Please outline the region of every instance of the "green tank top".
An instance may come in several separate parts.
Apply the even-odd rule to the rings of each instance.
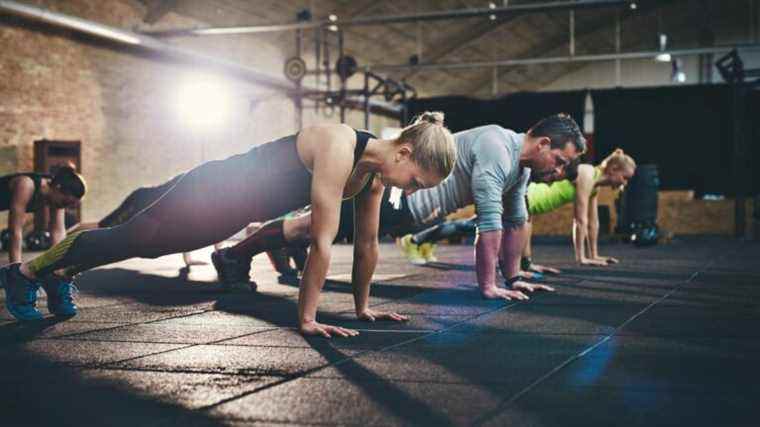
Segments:
[[[543,183],[532,183],[528,186],[527,193],[527,201],[529,214],[533,215],[547,213],[556,209],[575,200],[576,192],[576,186],[569,180],[562,180],[552,183],[551,185]],[[595,184],[601,176],[601,170],[598,168],[594,168],[593,180]],[[595,187],[591,195],[593,198],[597,193],[597,188]]]

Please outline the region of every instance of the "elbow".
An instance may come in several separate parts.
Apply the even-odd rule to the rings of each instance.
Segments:
[[[505,225],[502,224],[507,224],[511,223],[512,218],[507,218],[502,216],[500,212],[493,211],[491,212],[478,213],[477,230],[479,234],[492,231],[501,231]]]
[[[311,244],[312,247],[317,250],[323,250],[327,249],[328,250],[331,248],[332,244],[332,239],[324,237],[317,237],[312,239]]]
[[[312,239],[311,244],[310,252],[310,256],[312,254],[321,256],[325,256],[329,257],[332,245],[332,239],[318,238],[316,239]]]
[[[528,225],[528,220],[527,216],[517,216],[515,217],[505,218],[502,224],[504,230],[513,230],[520,229]]]

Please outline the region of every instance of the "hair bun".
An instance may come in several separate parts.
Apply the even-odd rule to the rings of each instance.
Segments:
[[[443,126],[444,122],[444,113],[438,111],[432,112],[428,111],[421,114],[418,118],[416,122],[418,123],[423,122],[427,122],[433,124],[437,124]]]

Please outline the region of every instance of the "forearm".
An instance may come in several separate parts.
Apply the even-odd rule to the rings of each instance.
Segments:
[[[532,232],[532,222],[527,220],[526,225],[527,229],[526,232],[526,236],[524,248],[522,252],[522,256],[528,258],[532,258],[532,248],[531,244]]]
[[[575,259],[578,263],[586,259],[585,252],[585,243],[587,236],[587,228],[586,223],[582,223],[575,220],[573,226],[573,239],[575,255]]]
[[[324,284],[330,261],[329,245],[321,245],[314,243],[310,247],[310,252],[300,286],[299,299],[299,323],[304,324],[310,322],[316,321],[316,314],[321,290]]]
[[[483,291],[489,288],[496,287],[496,267],[502,236],[502,230],[496,230],[492,231],[488,231],[478,234],[476,245],[476,273],[479,288]]]
[[[507,226],[504,230],[502,240],[501,249],[501,253],[503,261],[504,275],[507,279],[520,275],[520,259],[529,238],[530,232],[529,226],[527,222],[520,225]]]
[[[590,256],[593,259],[598,257],[598,249],[597,242],[598,244],[599,223],[592,221],[589,226],[588,231],[589,250]]]
[[[368,308],[368,302],[372,277],[378,260],[379,248],[377,240],[373,242],[365,243],[355,243],[354,252],[354,260],[352,274],[352,280],[354,297],[356,313],[359,314]]]

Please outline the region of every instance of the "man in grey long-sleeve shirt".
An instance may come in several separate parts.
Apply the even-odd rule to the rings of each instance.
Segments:
[[[526,299],[527,297],[521,290],[533,291],[536,287],[519,281],[519,252],[516,248],[523,246],[526,238],[525,224],[528,216],[525,201],[525,195],[532,168],[537,179],[549,181],[562,172],[565,166],[585,150],[585,141],[578,127],[571,118],[563,115],[547,117],[525,134],[519,133],[493,125],[479,127],[455,134],[458,152],[457,162],[450,176],[436,187],[420,190],[407,197],[407,203],[414,221],[418,224],[440,219],[460,208],[474,203],[477,214],[476,272],[481,293],[485,298]],[[505,275],[512,290],[500,288],[496,285],[495,268],[500,250],[504,261]],[[541,144],[548,144],[545,155],[541,154]]]
[[[476,272],[481,293],[485,298],[528,299],[521,290],[533,291],[535,286],[519,281],[519,259],[526,237],[527,210],[525,204],[525,193],[531,172],[535,179],[550,181],[562,174],[565,166],[585,151],[585,140],[575,121],[567,115],[553,115],[542,120],[525,133],[519,133],[494,125],[483,126],[455,134],[457,145],[457,162],[450,176],[437,186],[402,196],[396,206],[391,206],[390,189],[386,190],[381,206],[380,231],[400,235],[410,232],[410,228],[443,218],[458,209],[474,203],[478,216],[478,238],[476,246]],[[283,222],[283,231],[286,242],[302,242],[309,238],[310,217],[307,215]],[[505,263],[505,274],[512,289],[499,288],[496,283],[496,265],[500,250]],[[260,244],[253,245],[261,251],[272,250],[261,235]],[[245,240],[259,238],[254,234]],[[341,229],[351,229],[342,223]]]
[[[523,188],[529,177],[530,169],[520,167],[520,156],[525,138],[525,134],[519,134],[496,125],[489,125],[455,133],[458,155],[455,167],[451,174],[436,187],[419,190],[406,198],[415,223],[420,224],[443,218],[451,212],[474,203],[478,213],[477,223],[479,232],[502,229],[502,214],[513,223],[523,223],[527,217],[524,201],[521,195]],[[509,203],[503,203],[502,196],[505,192],[508,196]]]

